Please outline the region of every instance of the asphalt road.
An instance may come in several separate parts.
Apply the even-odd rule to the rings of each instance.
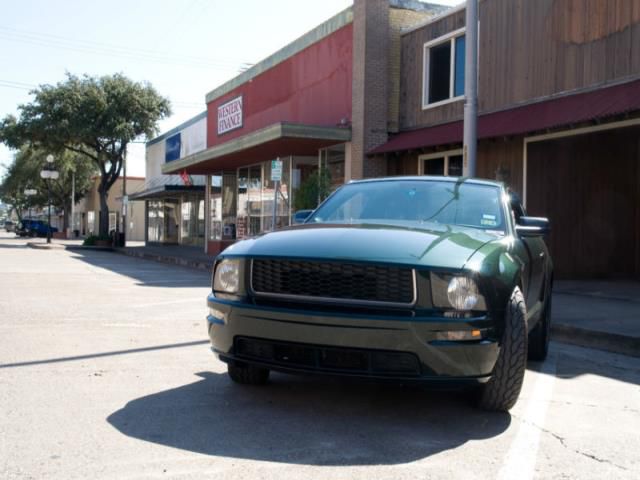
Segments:
[[[319,378],[276,375],[268,387],[243,387],[231,384],[222,365],[208,350],[205,321],[205,302],[209,281],[208,274],[108,253],[28,249],[22,241],[0,232],[0,479],[146,478],[325,479],[339,478],[386,479],[424,478],[505,479],[640,479],[640,359],[554,343],[548,362],[530,365],[521,398],[510,414],[492,414],[475,410],[463,393],[432,392],[421,388],[344,382]]]

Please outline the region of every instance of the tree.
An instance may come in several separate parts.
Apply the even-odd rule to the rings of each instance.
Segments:
[[[20,220],[24,210],[38,206],[48,205],[47,184],[40,176],[40,172],[47,166],[46,158],[47,152],[35,148],[23,147],[16,155],[0,185],[0,198],[15,209]],[[65,151],[54,158],[53,168],[59,172],[59,178],[50,182],[52,205],[64,210],[64,230],[69,226],[69,213],[71,209],[71,196],[75,179],[74,203],[80,201],[91,187],[91,180],[97,173],[96,167],[90,159],[83,155],[71,152]],[[29,196],[24,194],[24,189],[36,189],[38,194]]]
[[[0,140],[10,147],[16,149],[30,144],[58,156],[64,151],[70,151],[87,157],[95,164],[100,174],[99,194],[100,198],[100,212],[99,231],[101,235],[108,235],[108,192],[119,176],[121,172],[128,144],[142,135],[150,137],[157,132],[157,122],[171,114],[169,101],[158,94],[150,84],[134,82],[121,74],[98,77],[85,76],[81,77],[68,74],[66,80],[54,86],[44,84],[31,92],[35,97],[31,103],[19,106],[19,118],[9,115],[0,124]]]

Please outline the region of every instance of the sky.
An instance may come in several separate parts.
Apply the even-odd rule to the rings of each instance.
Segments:
[[[159,133],[169,130],[206,109],[205,94],[235,76],[248,64],[255,64],[352,4],[352,0],[111,0],[104,2],[81,0],[0,0],[0,113],[0,119],[9,114],[18,115],[18,105],[28,103],[32,98],[28,91],[38,85],[55,84],[64,80],[66,71],[77,75],[107,75],[119,72],[136,81],[147,81],[172,102],[173,115],[159,123]],[[144,143],[132,145],[128,157],[128,176],[144,176]],[[13,158],[13,153],[0,144],[0,178]],[[460,4],[461,0],[437,0],[433,2],[451,6]]]

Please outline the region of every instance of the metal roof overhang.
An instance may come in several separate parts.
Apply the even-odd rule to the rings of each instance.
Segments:
[[[128,195],[129,200],[134,201],[144,200],[156,198],[161,198],[173,195],[178,195],[184,193],[197,193],[204,192],[205,188],[203,185],[190,186],[172,185],[160,185],[146,190]]]
[[[162,173],[166,174],[182,172],[186,170],[189,174],[211,174],[221,170],[234,168],[284,156],[295,155],[317,155],[319,149],[351,140],[351,128],[314,126],[310,125],[283,123],[277,123],[260,130],[253,132],[207,149],[184,158],[166,163],[162,168]]]
[[[483,139],[532,133],[574,125],[590,121],[597,121],[640,110],[640,79],[608,87],[600,87],[591,91],[560,96],[546,100],[479,116],[478,121],[478,138]],[[456,121],[449,123],[407,131],[397,134],[386,143],[369,151],[369,155],[403,151],[463,142],[463,121]]]

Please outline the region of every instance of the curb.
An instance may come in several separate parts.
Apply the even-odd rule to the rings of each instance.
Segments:
[[[192,260],[171,256],[166,256],[141,252],[134,252],[121,249],[112,249],[113,252],[132,257],[137,258],[154,261],[161,263],[185,267],[201,271],[210,272],[212,267],[213,260],[210,262],[205,262],[197,260]]]
[[[590,330],[564,324],[552,324],[551,331],[551,339],[558,342],[590,348],[636,357],[640,357],[640,337],[633,337],[602,331]]]
[[[68,250],[77,251],[89,250],[98,251],[106,251],[110,252],[115,251],[113,247],[105,247],[93,246],[73,245],[65,245],[64,248]]]
[[[27,247],[36,249],[47,250],[60,249],[64,249],[65,247],[64,245],[51,243],[49,244],[45,243],[41,243],[27,242]]]

